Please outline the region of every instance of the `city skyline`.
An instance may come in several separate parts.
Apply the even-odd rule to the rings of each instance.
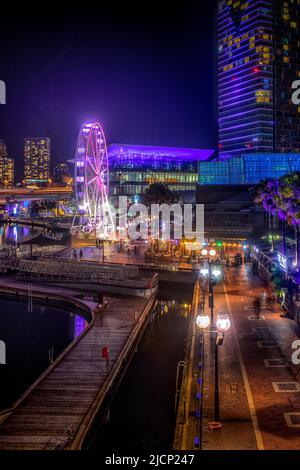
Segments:
[[[58,162],[74,157],[77,133],[82,122],[95,119],[101,121],[105,127],[109,142],[119,142],[152,145],[204,148],[216,147],[215,77],[216,41],[214,27],[216,19],[214,2],[204,1],[199,5],[193,1],[185,12],[175,1],[172,8],[159,6],[159,15],[155,5],[147,15],[132,6],[115,8],[106,7],[100,11],[104,28],[98,28],[97,13],[82,15],[78,12],[61,11],[63,20],[54,27],[55,38],[50,44],[47,38],[53,24],[53,17],[51,13],[43,19],[43,28],[39,24],[39,17],[37,11],[24,12],[25,23],[17,14],[7,16],[5,26],[7,34],[11,33],[18,23],[17,33],[8,48],[0,50],[2,54],[2,78],[7,84],[7,105],[0,107],[0,132],[16,164],[16,172],[18,176],[22,157],[22,139],[27,136],[47,136],[51,138],[53,159]],[[16,72],[22,66],[22,77]]]
[[[115,2],[54,7],[50,2],[41,7],[15,4],[1,19],[0,156],[0,451],[9,451],[9,459],[19,456],[21,465],[34,455],[35,463],[43,464],[42,455],[52,467],[52,455],[89,466],[89,455],[101,463],[136,467],[167,465],[195,465],[244,463],[242,458],[269,462],[271,450],[286,464],[300,447],[300,14],[300,0],[204,0],[153,2]]]

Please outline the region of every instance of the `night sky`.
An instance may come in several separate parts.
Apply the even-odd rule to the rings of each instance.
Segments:
[[[63,161],[74,156],[77,135],[84,120],[97,119],[102,123],[108,142],[207,148],[216,148],[216,0],[161,2],[119,2],[110,2],[111,6],[86,2],[67,8],[59,8],[49,1],[40,13],[28,5],[21,7],[15,5],[14,10],[1,15],[0,78],[7,83],[7,105],[0,105],[0,137],[6,141],[9,155],[15,158],[17,176],[21,178],[23,170],[23,137],[42,136],[51,138],[53,162]]]

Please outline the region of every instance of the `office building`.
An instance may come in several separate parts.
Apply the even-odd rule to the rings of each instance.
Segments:
[[[3,188],[12,188],[14,184],[14,160],[8,156],[7,151],[6,145],[5,145],[4,141],[0,141],[0,187]]]
[[[30,185],[43,186],[49,184],[50,172],[50,138],[26,138],[24,142],[24,177],[26,186]]]
[[[148,187],[154,183],[163,183],[172,191],[179,193],[182,200],[195,199],[196,188],[198,181],[198,168],[199,162],[210,158],[214,152],[213,150],[190,149],[180,148],[148,146],[115,144],[111,144],[108,148],[108,154],[110,170],[110,196],[115,200],[118,195],[124,195],[128,196],[129,201],[134,202],[139,200],[139,195],[143,194]]]
[[[283,1],[279,0],[220,0],[218,6],[218,98],[219,154],[221,159],[253,153],[296,153],[300,151],[300,109],[291,102],[291,83],[298,78],[300,73],[300,5],[298,0]]]

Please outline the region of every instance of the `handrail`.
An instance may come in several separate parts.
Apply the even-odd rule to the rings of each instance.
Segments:
[[[156,298],[156,294],[152,294],[147,303],[142,314],[140,316],[126,344],[116,360],[110,373],[99,390],[89,410],[83,418],[78,431],[71,446],[71,450],[76,450],[81,449],[87,434],[90,430],[93,424],[105,397],[107,393],[111,388],[116,377],[122,368],[126,358],[133,346],[139,333],[139,332],[146,320],[150,310],[153,306]]]

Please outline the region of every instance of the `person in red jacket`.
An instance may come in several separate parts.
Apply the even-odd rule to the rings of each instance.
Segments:
[[[106,359],[106,368],[108,372],[109,369],[109,364],[110,366],[109,359],[109,348],[105,345],[104,347],[103,345],[102,352],[102,358]]]

